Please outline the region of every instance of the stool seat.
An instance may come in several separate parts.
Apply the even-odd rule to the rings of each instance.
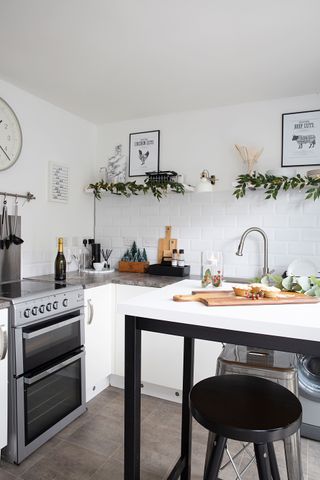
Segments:
[[[282,440],[296,432],[300,428],[302,415],[301,405],[297,397],[287,389],[273,382],[261,378],[244,375],[223,375],[205,379],[196,384],[190,392],[190,407],[193,416],[202,426],[220,436],[236,440],[260,444],[271,443],[278,440]]]

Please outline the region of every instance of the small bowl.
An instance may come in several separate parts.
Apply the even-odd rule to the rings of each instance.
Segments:
[[[317,179],[318,178],[320,178],[320,169],[315,169],[307,171],[307,176]]]
[[[93,263],[93,266],[94,270],[99,271],[103,270],[104,266],[104,262],[97,262]]]

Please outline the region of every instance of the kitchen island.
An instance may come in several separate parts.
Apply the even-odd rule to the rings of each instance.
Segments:
[[[174,294],[188,294],[199,287],[199,283],[192,280],[186,280],[132,299],[118,305],[118,312],[125,315],[125,480],[138,480],[140,476],[140,406],[141,384],[141,331],[148,331],[184,337],[182,418],[181,433],[181,456],[167,479],[190,480],[191,444],[191,416],[188,403],[188,396],[193,384],[194,356],[194,339],[201,339],[313,355],[320,355],[320,304],[282,305],[260,305],[232,307],[207,307],[199,303],[179,303],[172,300]]]

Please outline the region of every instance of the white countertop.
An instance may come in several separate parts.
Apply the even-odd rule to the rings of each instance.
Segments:
[[[193,280],[184,280],[174,284],[134,298],[118,305],[118,312],[123,314],[148,318],[209,327],[221,328],[231,330],[295,338],[309,340],[320,341],[320,303],[316,304],[271,305],[247,306],[209,307],[197,302],[173,302],[173,295],[180,294],[189,294],[194,290],[199,290],[200,282]],[[230,290],[232,284],[226,284],[221,288]]]

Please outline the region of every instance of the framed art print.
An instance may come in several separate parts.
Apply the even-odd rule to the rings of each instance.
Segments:
[[[132,133],[129,136],[129,177],[145,176],[146,172],[155,171],[159,171],[160,140],[160,130],[156,130],[152,131],[148,131],[144,132]]]
[[[281,165],[284,167],[320,165],[320,109],[311,111],[288,113],[282,115],[282,160]]]

